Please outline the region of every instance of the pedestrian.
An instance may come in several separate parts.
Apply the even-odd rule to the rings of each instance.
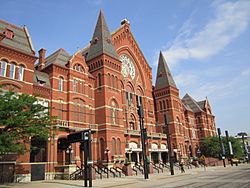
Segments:
[[[180,165],[180,167],[181,173],[185,173],[184,166],[184,160],[182,158],[179,165]]]

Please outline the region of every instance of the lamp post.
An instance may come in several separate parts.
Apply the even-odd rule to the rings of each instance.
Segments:
[[[144,127],[144,114],[142,105],[138,106],[138,113],[140,121],[141,138],[142,148],[142,155],[143,161],[144,175],[144,179],[149,179],[148,172],[148,167],[146,155],[146,145],[147,133],[145,128]]]
[[[169,128],[169,122],[167,114],[164,114],[165,125],[167,140],[168,150],[168,154],[170,166],[170,169],[171,175],[174,175],[174,169],[173,160],[172,151],[170,139]]]
[[[109,158],[108,154],[109,156],[109,151],[108,146],[105,150],[106,158],[107,161],[105,162],[109,163]]]
[[[67,154],[69,154],[69,164],[71,164],[72,160],[72,156],[73,150],[71,145],[69,145],[66,151]]]

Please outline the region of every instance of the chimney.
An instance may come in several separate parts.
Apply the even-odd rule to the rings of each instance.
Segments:
[[[42,48],[38,51],[39,53],[39,57],[38,70],[42,70],[45,66],[45,58],[46,50],[43,48]]]

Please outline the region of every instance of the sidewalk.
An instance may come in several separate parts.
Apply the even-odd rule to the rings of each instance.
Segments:
[[[181,173],[180,170],[175,170],[175,175],[171,176],[169,172],[165,170],[164,173],[160,173],[150,174],[148,180],[145,180],[143,175],[133,176],[129,176],[121,178],[116,178],[102,179],[93,180],[93,187],[98,188],[113,188],[117,187],[122,188],[131,188],[131,186],[142,187],[148,186],[152,185],[153,188],[159,181],[166,180],[167,178],[168,182],[171,182],[176,181],[180,181],[183,179],[191,178],[193,176],[197,174],[198,175],[205,174],[209,172],[216,171],[224,170],[226,169],[222,166],[218,166],[214,167],[206,167],[206,170],[202,167],[198,168],[186,169],[186,173]],[[51,180],[49,181],[38,181],[26,183],[20,183],[4,185],[0,185],[0,188],[29,188],[33,187],[38,188],[70,188],[83,187],[84,180]],[[233,166],[233,167],[228,165],[226,168],[230,171],[238,167]],[[241,166],[243,165],[239,165],[239,167]]]

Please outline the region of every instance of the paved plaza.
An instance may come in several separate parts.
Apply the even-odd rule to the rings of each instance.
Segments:
[[[167,171],[163,173],[150,175],[150,180],[144,180],[142,175],[120,178],[113,178],[98,180],[93,180],[93,187],[98,188],[129,188],[133,187],[140,188],[153,188],[151,187],[160,188],[166,188],[170,187],[179,188],[183,187],[188,188],[194,188],[198,187],[207,188],[212,188],[216,187],[221,188],[250,188],[250,164],[241,164],[238,166],[228,166],[225,168],[221,166],[219,167],[209,167],[204,170],[204,168],[200,168],[186,169],[186,173],[181,173],[177,170],[175,171],[175,175],[171,176]],[[62,180],[56,180],[52,181],[41,181],[26,183],[11,184],[5,185],[0,185],[0,188],[52,188],[72,188],[83,187],[83,181],[77,180],[78,181],[70,180],[72,181]]]

